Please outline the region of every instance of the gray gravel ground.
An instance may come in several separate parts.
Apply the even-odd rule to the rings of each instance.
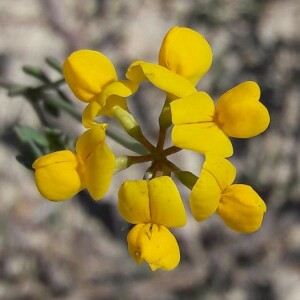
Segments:
[[[102,51],[112,60],[121,74],[134,59],[156,62],[161,40],[172,25],[188,26],[204,34],[213,48],[214,62],[210,71],[198,85],[199,89],[207,91],[216,98],[223,92],[244,80],[256,80],[262,88],[262,101],[271,112],[271,125],[267,132],[256,138],[245,141],[235,141],[236,153],[233,160],[238,170],[238,181],[250,184],[261,194],[269,207],[261,231],[250,235],[241,235],[226,229],[216,216],[200,225],[190,218],[186,227],[175,231],[181,246],[182,260],[178,268],[171,272],[151,272],[146,265],[137,267],[127,253],[125,238],[129,227],[116,215],[116,192],[124,177],[140,178],[141,170],[136,168],[117,175],[107,196],[99,203],[95,204],[82,194],[76,199],[62,203],[47,203],[37,192],[30,172],[15,161],[17,152],[11,130],[15,124],[28,124],[39,128],[39,123],[30,106],[21,98],[8,98],[4,89],[0,89],[0,224],[0,300],[48,299],[67,300],[125,299],[150,300],[202,299],[209,300],[300,300],[300,129],[299,125],[300,101],[300,2],[296,0],[222,0],[182,1],[178,0],[128,1],[93,0],[89,1],[53,0],[0,0],[0,80],[32,83],[20,70],[26,64],[46,67],[43,58],[51,55],[62,61],[72,51],[79,48],[90,48]],[[156,128],[152,121],[159,112],[161,94],[148,85],[143,88],[132,109],[141,115],[148,136],[153,138]],[[65,119],[52,123],[75,136],[82,131],[81,126]],[[177,161],[190,166],[196,174],[200,158],[190,153],[182,157],[176,157]],[[186,199],[187,192],[184,188],[181,192]]]

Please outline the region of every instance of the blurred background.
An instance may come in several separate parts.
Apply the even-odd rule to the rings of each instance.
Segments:
[[[4,87],[0,89],[0,300],[27,300],[53,299],[62,300],[137,299],[174,300],[178,299],[231,300],[300,300],[300,129],[299,125],[300,101],[300,2],[296,0],[206,0],[184,1],[177,0],[127,1],[92,0],[88,1],[56,0],[0,0],[0,81],[37,85],[36,81],[22,72],[23,65],[31,65],[49,69],[44,58],[51,55],[61,62],[73,51],[82,48],[96,49],[108,56],[115,65],[121,79],[129,64],[135,59],[156,62],[161,40],[173,25],[187,26],[202,33],[211,45],[214,53],[213,67],[198,85],[198,89],[207,91],[216,99],[225,91],[245,80],[256,80],[262,88],[261,100],[269,109],[272,123],[265,133],[251,140],[234,141],[235,151],[232,161],[237,167],[237,182],[251,184],[267,203],[268,208],[262,228],[257,233],[246,235],[238,234],[225,227],[217,215],[202,223],[197,223],[190,217],[187,226],[174,231],[181,248],[182,257],[180,265],[172,272],[151,272],[147,265],[137,266],[127,253],[126,235],[129,227],[118,215],[116,208],[118,186],[125,178],[140,179],[144,169],[134,168],[121,172],[116,176],[106,197],[97,204],[83,194],[73,200],[60,203],[52,203],[43,199],[36,190],[31,172],[16,161],[15,156],[19,154],[13,126],[24,124],[38,128],[42,127],[31,106],[21,97],[9,98]],[[134,100],[133,110],[143,122],[143,128],[150,138],[155,137],[157,126],[155,121],[163,103],[162,93],[145,84]],[[75,137],[83,131],[81,125],[66,116],[48,122]],[[184,156],[174,157],[177,161],[198,175],[201,159],[190,151]],[[186,202],[188,198],[188,190],[183,188],[181,192]],[[53,81],[61,78],[58,73],[50,72]],[[117,152],[124,151],[116,147]]]

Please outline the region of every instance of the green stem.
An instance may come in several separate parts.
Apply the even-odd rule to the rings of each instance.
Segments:
[[[150,152],[154,152],[156,149],[147,139],[143,134],[141,128],[132,115],[126,110],[117,105],[112,108],[114,115],[114,116],[119,122],[120,124],[128,134],[143,145]]]
[[[169,101],[165,100],[165,102],[160,115],[159,118],[159,126],[160,126],[158,142],[157,143],[157,151],[159,151],[163,149],[165,141],[167,129],[171,126],[171,113]]]
[[[157,144],[157,151],[161,151],[163,149],[165,141],[166,134],[166,130],[164,128],[160,128],[159,132],[159,136]]]
[[[190,172],[188,171],[181,171],[177,172],[174,172],[175,175],[177,179],[179,179],[181,183],[185,185],[185,186],[191,190],[192,190],[198,179],[198,177]]]
[[[141,163],[152,161],[153,157],[151,154],[147,154],[149,155],[135,156],[128,156],[128,160],[130,164],[131,165]]]
[[[47,83],[35,88],[35,90],[41,91],[47,89],[55,89],[65,82],[64,78],[61,79],[54,82],[51,82]]]
[[[173,163],[167,159],[165,159],[167,158],[163,159],[164,166],[165,164],[175,175],[176,173],[177,172],[181,172],[182,170],[177,166]]]
[[[181,151],[182,149],[175,146],[170,146],[172,147],[166,148],[167,149],[163,150],[162,155],[164,156],[168,156],[176,153]]]
[[[182,184],[183,184],[191,190],[192,190],[198,179],[198,177],[190,172],[188,171],[183,171],[173,163],[166,159],[164,159],[164,164],[173,172],[177,179],[179,179]]]
[[[106,130],[106,132],[107,136],[108,136],[119,144],[128,149],[136,153],[141,155],[145,155],[147,152],[146,148],[142,145],[133,141],[130,141],[127,136],[119,132],[114,129],[112,131],[112,129],[108,127]]]

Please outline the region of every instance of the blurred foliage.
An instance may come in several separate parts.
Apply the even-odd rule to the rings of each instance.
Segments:
[[[47,72],[38,67],[32,66],[23,66],[23,72],[27,75],[36,79],[41,83],[36,86],[26,86],[13,83],[1,82],[1,86],[7,89],[9,97],[21,96],[32,106],[38,117],[42,126],[39,130],[27,125],[21,125],[15,126],[14,130],[18,143],[19,156],[17,154],[17,159],[21,164],[30,169],[33,162],[36,158],[44,154],[54,151],[65,149],[73,143],[72,139],[56,128],[53,128],[48,121],[49,117],[59,118],[63,110],[79,121],[81,120],[81,116],[66,93],[62,91],[61,86],[64,82],[63,78],[53,82]],[[55,70],[62,78],[62,73],[61,64],[55,59],[49,57],[45,60],[50,69]]]

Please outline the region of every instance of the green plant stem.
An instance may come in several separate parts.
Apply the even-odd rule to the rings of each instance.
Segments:
[[[159,132],[159,136],[157,144],[157,151],[159,151],[163,149],[165,141],[166,133],[166,129],[162,128],[160,128]]]
[[[172,147],[167,148],[164,150],[163,150],[162,154],[163,152],[163,156],[168,156],[176,153],[181,151],[182,149],[175,146],[170,146]]]
[[[128,149],[136,153],[141,155],[145,155],[147,152],[146,148],[142,145],[139,143],[137,143],[128,139],[128,137],[119,132],[114,129],[112,131],[112,129],[108,127],[106,130],[106,135],[113,139],[115,141],[119,144]]]
[[[150,152],[155,152],[156,149],[148,140],[143,134],[141,128],[129,111],[117,105],[115,105],[112,109],[113,115],[115,118],[124,129],[129,135],[140,143]]]
[[[171,171],[175,174],[177,173],[175,172],[181,172],[182,170],[177,166],[173,163],[167,159],[165,159],[167,158],[163,159],[164,166],[165,164],[170,170]]]
[[[158,151],[162,150],[164,146],[166,135],[167,130],[171,125],[172,124],[171,119],[171,112],[170,105],[168,100],[165,100],[165,102],[160,115],[159,118],[159,126],[160,126],[158,142],[157,143],[157,147],[156,147]]]
[[[65,81],[63,78],[58,80],[54,82],[52,82],[46,83],[40,86],[35,88],[37,90],[41,91],[47,89],[55,89],[64,83],[65,83]]]
[[[131,165],[141,163],[148,162],[153,160],[153,155],[149,154],[148,155],[136,156],[128,156],[129,165]]]

